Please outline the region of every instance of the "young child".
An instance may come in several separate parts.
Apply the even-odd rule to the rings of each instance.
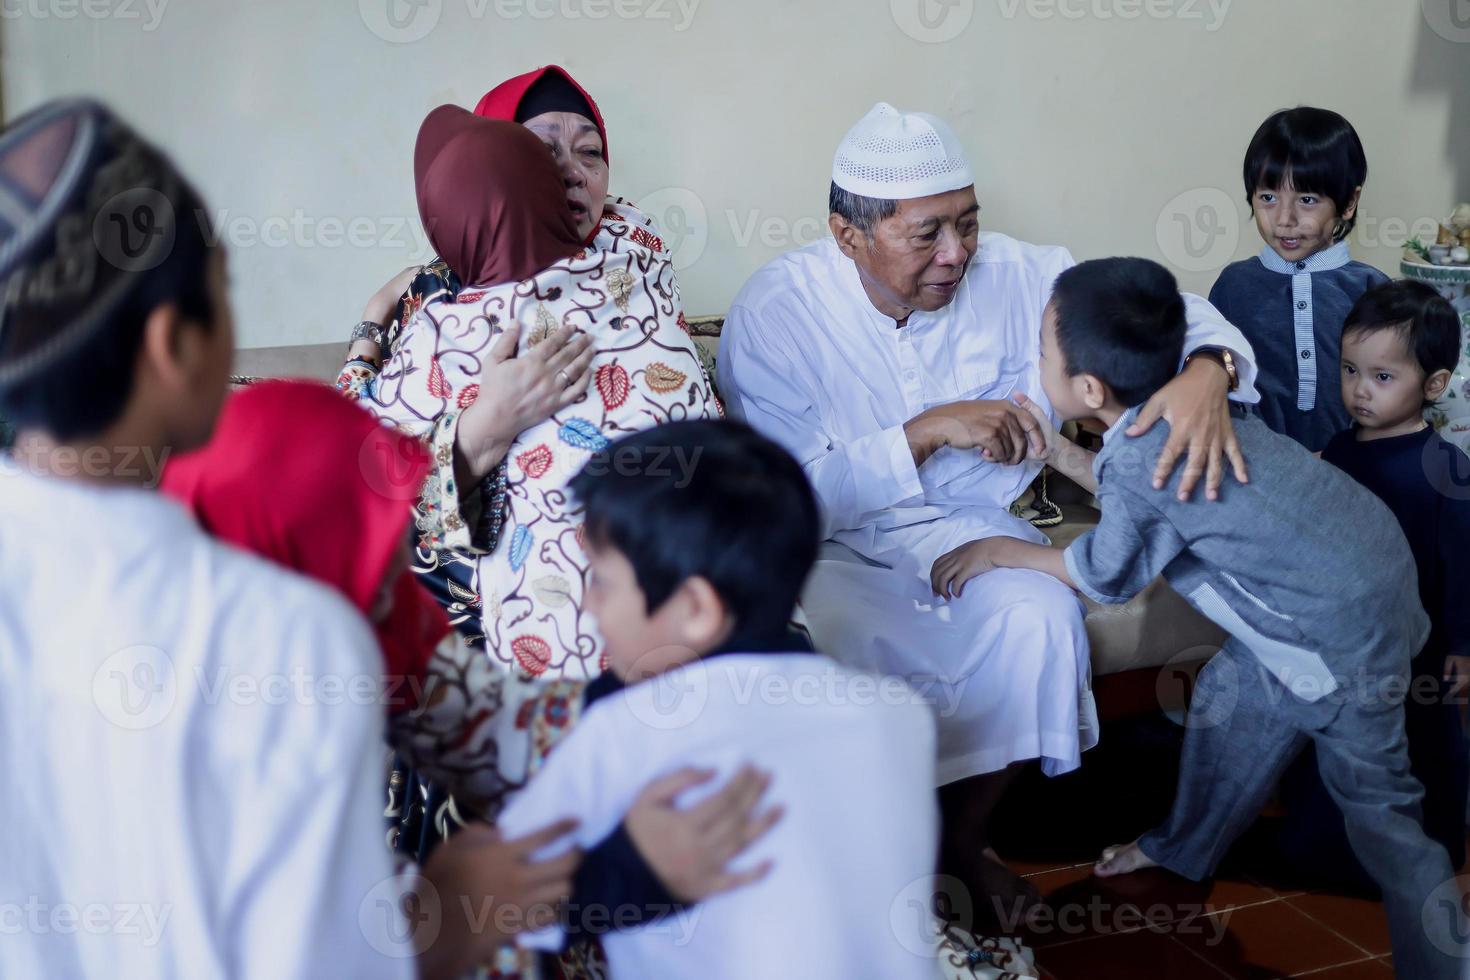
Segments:
[[[1344,813],[1355,852],[1383,890],[1398,971],[1417,980],[1459,976],[1462,927],[1456,902],[1446,915],[1431,914],[1435,889],[1455,876],[1444,849],[1425,836],[1420,821],[1421,786],[1409,775],[1401,705],[1411,656],[1421,648],[1429,626],[1416,594],[1413,558],[1393,515],[1370,491],[1254,418],[1236,421],[1237,436],[1251,471],[1248,485],[1226,478],[1218,502],[1206,507],[1180,504],[1171,489],[1153,490],[1150,473],[1167,433],[1158,430],[1132,441],[1119,437],[1143,402],[1175,373],[1184,331],[1183,305],[1172,274],[1142,258],[1084,262],[1059,276],[1044,318],[1041,360],[1043,389],[1059,419],[1095,418],[1110,427],[1096,458],[1049,435],[1049,462],[1098,493],[1101,522],[1064,551],[1014,539],[994,538],[973,542],[938,559],[931,573],[936,594],[956,595],[967,579],[1000,566],[1046,570],[1100,602],[1123,603],[1159,575],[1232,636],[1200,674],[1190,710],[1180,781],[1169,821],[1126,847],[1108,849],[1096,872],[1105,876],[1158,864],[1196,881],[1211,874],[1228,846],[1257,816],[1284,768],[1309,741],[1316,745],[1322,777]],[[1351,535],[1333,516],[1352,515]]]
[[[581,818],[576,842],[584,846],[612,829],[646,779],[680,765],[695,764],[726,771],[747,760],[773,773],[773,792],[785,801],[782,821],[751,852],[752,862],[775,862],[764,881],[710,900],[691,917],[608,934],[603,940],[613,978],[883,977],[887,980],[936,976],[936,933],[923,911],[894,903],[912,882],[932,874],[937,848],[937,810],[933,784],[935,737],[933,716],[904,685],[853,672],[803,649],[786,626],[818,548],[816,501],[799,465],[781,448],[738,422],[695,421],[668,424],[620,440],[571,483],[586,513],[585,538],[591,564],[588,599],[606,643],[610,671],[592,682],[584,717],[499,820],[508,835],[568,813]],[[536,946],[558,946],[561,932],[537,936]],[[603,913],[613,923],[620,909]]]
[[[1461,352],[1461,325],[1454,307],[1427,284],[1399,280],[1366,292],[1348,315],[1342,335],[1342,399],[1355,425],[1331,439],[1322,456],[1377,495],[1394,513],[1409,543],[1417,565],[1419,596],[1432,622],[1428,641],[1412,663],[1413,681],[1405,705],[1408,746],[1413,773],[1425,787],[1424,809],[1426,833],[1446,847],[1453,867],[1464,864],[1467,764],[1460,710],[1463,683],[1470,679],[1470,604],[1465,600],[1470,579],[1470,457],[1442,438],[1423,420],[1423,408],[1443,396]],[[1349,855],[1340,817],[1304,758],[1282,784],[1288,815],[1284,846],[1293,861],[1335,878],[1362,879]]]
[[[1337,369],[1341,326],[1348,311],[1364,290],[1388,280],[1380,271],[1351,259],[1346,238],[1354,224],[1368,165],[1359,137],[1345,118],[1327,109],[1303,107],[1276,112],[1259,127],[1246,152],[1243,175],[1246,195],[1265,246],[1258,257],[1226,266],[1210,293],[1209,301],[1248,338],[1255,353],[1261,402],[1255,409],[1271,429],[1287,435],[1316,452],[1350,423],[1338,394]]]

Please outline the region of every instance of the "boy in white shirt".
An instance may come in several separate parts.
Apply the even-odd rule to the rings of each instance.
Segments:
[[[402,890],[383,842],[381,665],[377,645],[362,618],[336,592],[209,539],[178,505],[153,492],[165,457],[207,440],[224,396],[234,347],[222,252],[207,225],[205,205],[166,159],[99,104],[80,100],[47,104],[7,127],[0,142],[0,414],[16,428],[15,448],[0,462],[0,760],[10,791],[0,850],[0,977],[400,977],[455,974],[490,955],[506,937],[453,913],[465,903],[552,901],[568,892],[579,854],[536,864],[528,855],[566,832],[570,821],[511,843],[480,827],[443,845],[418,884],[418,908],[443,911],[418,932],[397,907]]]
[[[777,445],[737,422],[675,422],[618,441],[571,484],[586,511],[585,535],[591,568],[587,599],[606,640],[609,672],[590,685],[584,718],[500,818],[500,829],[510,835],[570,813],[582,818],[574,839],[585,846],[617,824],[643,782],[682,764],[729,772],[746,760],[773,774],[773,793],[784,802],[781,821],[751,852],[751,863],[771,866],[764,880],[641,928],[608,933],[602,939],[613,977],[641,980],[663,977],[935,977],[936,931],[900,897],[906,887],[932,873],[937,851],[933,716],[902,681],[858,674],[813,653],[786,626],[817,549],[818,518],[814,496],[798,464]],[[522,940],[542,949],[559,946],[565,930],[551,930]],[[599,910],[612,926],[621,910]]]

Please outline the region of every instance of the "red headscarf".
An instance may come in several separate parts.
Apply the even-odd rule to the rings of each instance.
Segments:
[[[211,442],[200,450],[174,458],[165,468],[161,488],[186,504],[209,534],[336,588],[365,616],[373,609],[395,552],[407,538],[411,508],[430,466],[429,454],[420,441],[383,425],[332,387],[317,383],[271,381],[250,386],[228,398]],[[407,679],[421,678],[432,652],[450,629],[446,615],[407,569],[394,584],[392,613],[376,629],[389,681],[390,704],[401,709],[414,691]]]
[[[519,124],[481,118],[457,106],[445,105],[431,111],[421,126],[415,148],[414,167],[420,217],[431,244],[466,287],[495,285],[527,279],[559,260],[577,253],[584,246],[565,198],[565,188],[553,160],[539,138]]]
[[[591,112],[591,118],[602,139],[604,161],[610,162],[607,137],[604,121],[597,104],[581,85],[574,80],[566,70],[556,65],[549,65],[508,79],[485,94],[475,108],[474,114],[485,118],[516,122],[524,122],[518,116],[522,100],[534,84],[550,73],[558,74],[584,97]]]

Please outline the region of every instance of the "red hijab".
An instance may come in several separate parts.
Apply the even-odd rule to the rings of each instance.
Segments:
[[[556,65],[549,65],[508,79],[485,94],[476,106],[474,114],[485,118],[516,122],[524,122],[519,118],[522,101],[533,85],[549,74],[559,75],[584,98],[591,113],[591,118],[602,139],[604,161],[610,162],[607,137],[604,121],[597,104],[581,85],[564,69]]]
[[[209,445],[169,461],[160,488],[189,506],[207,533],[337,589],[365,616],[370,614],[395,554],[407,537],[412,505],[430,468],[429,454],[420,441],[385,426],[333,388],[319,383],[270,381],[253,385],[229,397]],[[389,681],[390,706],[406,708],[415,690],[407,680],[421,677],[434,649],[451,630],[446,615],[407,569],[394,584],[392,613],[376,629]]]
[[[577,253],[584,246],[566,201],[564,184],[552,158],[538,136],[518,124],[479,117],[457,106],[445,105],[431,111],[421,126],[415,148],[414,169],[420,217],[432,246],[467,287],[498,285],[527,279],[559,260]]]

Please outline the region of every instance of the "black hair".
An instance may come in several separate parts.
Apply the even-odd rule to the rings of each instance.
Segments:
[[[142,141],[109,111],[93,107],[105,130],[97,149],[84,163],[69,202],[42,232],[38,243],[14,265],[0,293],[0,366],[14,365],[59,340],[66,346],[47,356],[41,366],[0,382],[0,414],[15,430],[40,429],[59,441],[92,436],[119,419],[134,391],[136,366],[147,318],[159,306],[172,302],[184,321],[210,331],[217,320],[206,271],[215,240],[201,199],[164,154]],[[138,243],[158,237],[161,253],[138,262]],[[84,286],[56,286],[76,269],[85,269]],[[28,115],[6,129],[24,126]]]
[[[1460,318],[1453,305],[1428,284],[1410,280],[1399,280],[1382,284],[1364,293],[1353,306],[1344,322],[1343,335],[1391,330],[1399,335],[1408,351],[1412,352],[1426,378],[1441,370],[1454,371],[1461,355],[1461,327]],[[1425,400],[1425,408],[1433,403]]]
[[[1052,299],[1055,305],[1057,342],[1069,376],[1085,373],[1098,377],[1121,403],[1129,407],[1142,403],[1176,376],[1187,329],[1185,305],[1173,275],[1159,263],[1141,258],[1107,258],[1083,262],[1064,271],[1055,282]]]
[[[1353,127],[1342,115],[1329,110],[1304,106],[1275,112],[1258,128],[1247,149],[1243,167],[1243,177],[1247,201],[1254,208],[1255,192],[1262,188],[1278,192],[1289,177],[1291,187],[1297,192],[1326,196],[1336,205],[1340,224],[1332,232],[1335,240],[1345,239],[1356,223],[1356,211],[1351,219],[1343,216],[1353,201],[1355,191],[1366,183],[1368,167],[1362,143]]]
[[[816,498],[800,465],[783,448],[742,423],[726,420],[672,422],[622,438],[596,455],[572,481],[569,488],[584,507],[587,542],[597,547],[613,547],[631,563],[650,615],[687,580],[698,575],[708,581],[732,613],[738,635],[766,635],[786,628],[818,549],[819,519]]]
[[[898,205],[896,200],[868,197],[851,193],[833,182],[830,186],[829,195],[829,213],[837,214],[866,234],[871,235],[873,229],[879,222],[896,214]]]

